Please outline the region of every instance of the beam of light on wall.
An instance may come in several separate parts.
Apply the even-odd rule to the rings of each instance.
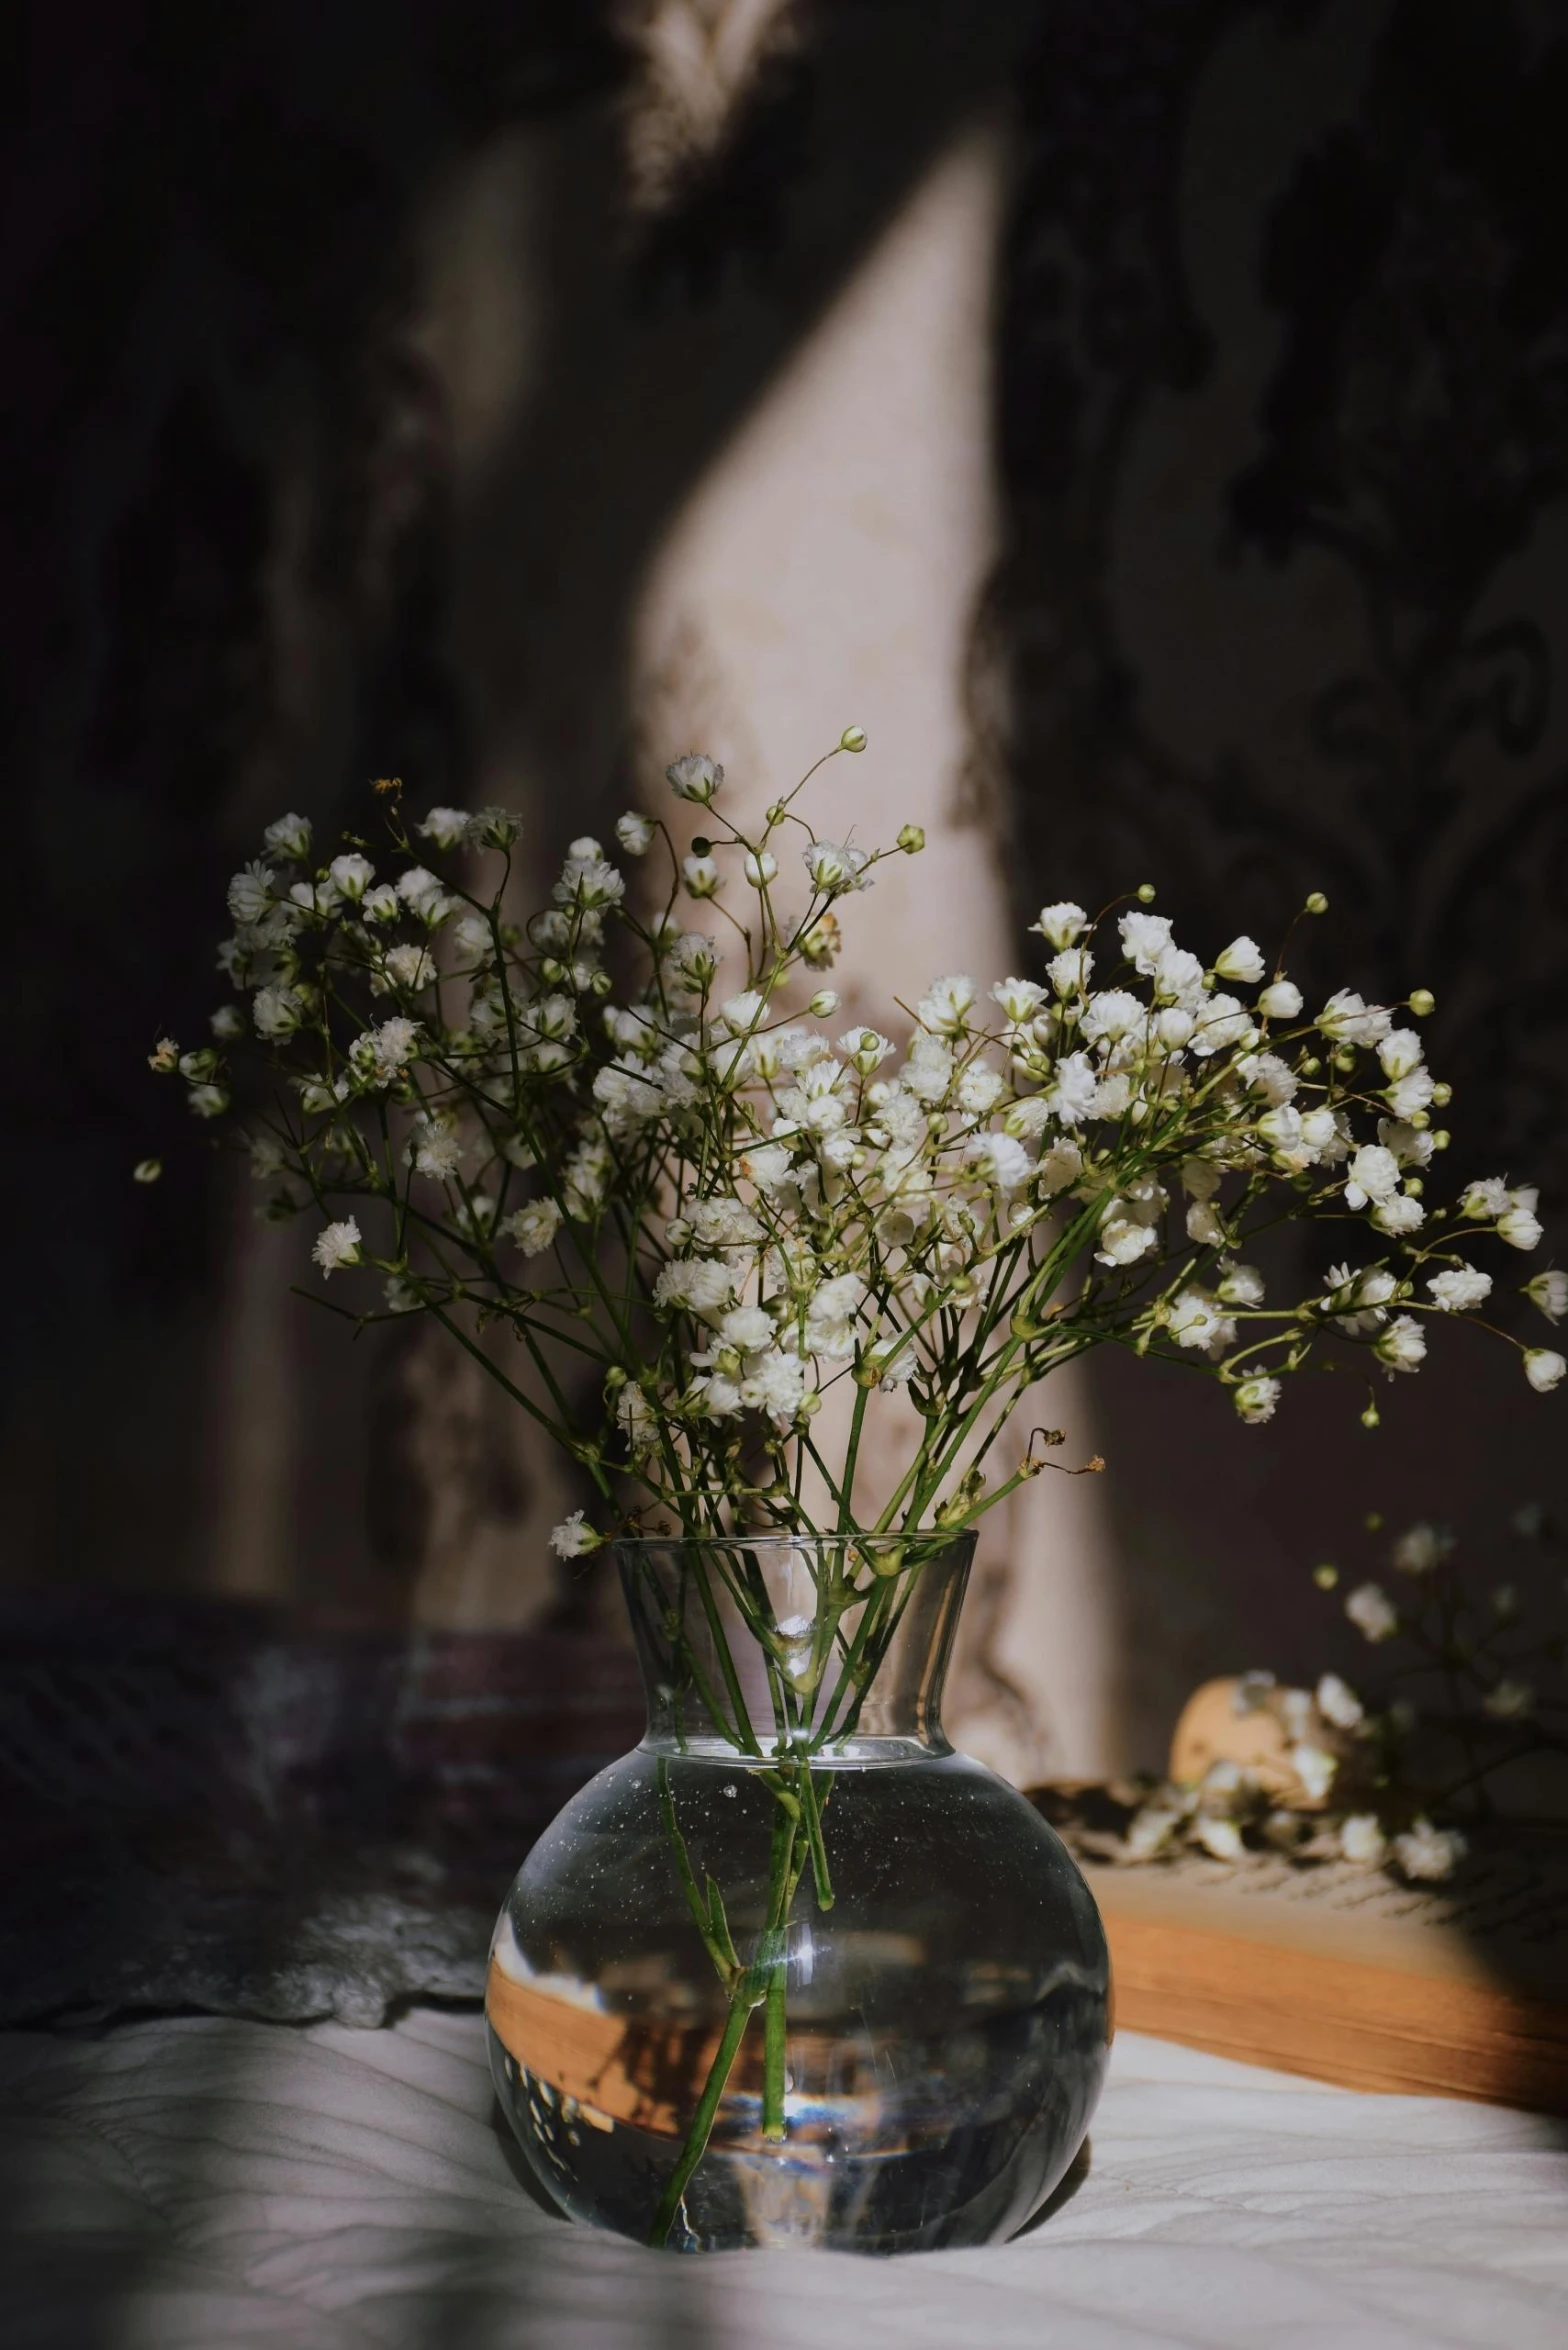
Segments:
[[[926,854],[891,863],[845,913],[846,953],[836,974],[848,1019],[896,1023],[895,995],[908,1001],[936,972],[969,969],[989,980],[1019,965],[995,836],[966,816],[961,781],[971,750],[962,692],[967,637],[995,542],[990,379],[992,280],[1008,171],[1005,137],[982,123],[942,154],[867,260],[696,487],[651,564],[634,634],[634,700],[642,773],[654,775],[673,752],[700,746],[723,759],[732,779],[732,813],[753,817],[855,720],[871,738],[864,757],[835,761],[812,811],[819,831],[868,843],[889,840],[907,820],[926,827]],[[948,1710],[967,1747],[1014,1777],[1104,1769],[1112,1758],[1109,1533],[1095,1480],[1044,1476],[986,1521],[976,1590]],[[1046,1416],[1069,1431],[1069,1460],[1095,1450],[1086,1383],[1071,1371],[1052,1381]]]

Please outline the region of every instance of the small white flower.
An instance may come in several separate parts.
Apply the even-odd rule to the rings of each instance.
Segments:
[[[782,1143],[753,1144],[745,1151],[739,1163],[740,1171],[765,1198],[772,1198],[790,1186],[793,1180],[793,1163],[791,1151]]]
[[[1297,1075],[1284,1060],[1271,1052],[1248,1054],[1237,1063],[1237,1071],[1250,1091],[1263,1094],[1271,1108],[1286,1106],[1292,1102],[1299,1088]],[[1303,1128],[1298,1116],[1295,1132],[1299,1141]]]
[[[1188,1287],[1179,1293],[1169,1308],[1168,1329],[1176,1344],[1185,1349],[1218,1352],[1235,1340],[1236,1324],[1220,1313],[1214,1299],[1198,1288]]]
[[[191,1086],[187,1099],[192,1114],[203,1119],[217,1118],[227,1110],[230,1097],[225,1089],[213,1082],[201,1082]]]
[[[1202,1246],[1223,1246],[1227,1238],[1225,1227],[1219,1214],[1211,1202],[1206,1200],[1195,1200],[1186,1208],[1185,1227],[1189,1239]]]
[[[460,1137],[455,1127],[442,1118],[422,1114],[409,1141],[407,1155],[417,1173],[432,1180],[447,1181],[457,1172],[463,1155]]]
[[[1460,1832],[1439,1830],[1425,1815],[1416,1819],[1409,1831],[1393,1839],[1392,1855],[1406,1877],[1415,1881],[1440,1882],[1449,1878],[1468,1848],[1466,1840]]]
[[[1419,1034],[1409,1029],[1392,1029],[1382,1038],[1377,1047],[1378,1058],[1385,1074],[1391,1082],[1409,1076],[1423,1064],[1423,1048]]]
[[[404,1276],[395,1274],[388,1277],[384,1285],[384,1301],[388,1310],[396,1315],[418,1310],[424,1302],[419,1292]]]
[[[1087,987],[1094,960],[1092,953],[1086,948],[1071,947],[1061,950],[1047,966],[1047,975],[1055,994],[1064,999],[1083,992]]]
[[[1290,1762],[1309,1800],[1319,1802],[1327,1795],[1337,1770],[1337,1758],[1326,1750],[1308,1743],[1297,1743],[1290,1751]]]
[[[831,895],[872,886],[864,870],[870,862],[869,853],[856,847],[821,840],[811,843],[801,854],[815,890]]]
[[[1114,1267],[1130,1266],[1159,1245],[1157,1228],[1124,1214],[1124,1203],[1114,1200],[1109,1205],[1099,1233],[1099,1245],[1095,1252],[1096,1261]]]
[[[777,876],[778,862],[770,850],[748,851],[744,857],[743,868],[746,880],[753,887],[760,890],[770,885]]]
[[[357,853],[345,853],[333,859],[329,868],[330,879],[343,897],[351,901],[361,900],[374,878],[374,868],[364,856]]]
[[[561,1210],[552,1199],[538,1199],[527,1204],[505,1218],[499,1228],[500,1234],[514,1243],[526,1258],[540,1255],[551,1246],[562,1222]]]
[[[1265,1288],[1263,1275],[1257,1268],[1224,1259],[1219,1266],[1215,1294],[1223,1304],[1254,1309],[1263,1303]]]
[[[1038,920],[1029,927],[1040,933],[1054,949],[1060,950],[1071,945],[1083,930],[1088,920],[1086,911],[1075,903],[1064,901],[1042,907]]]
[[[236,924],[253,926],[261,922],[273,900],[275,877],[271,868],[261,861],[251,861],[230,880],[227,896],[228,909]]]
[[[1357,992],[1342,989],[1335,992],[1318,1016],[1316,1024],[1320,1031],[1334,1043],[1371,1048],[1387,1035],[1392,1023],[1392,1015],[1384,1008],[1367,1004]]]
[[[1364,1718],[1364,1708],[1360,1699],[1341,1677],[1327,1672],[1319,1680],[1315,1694],[1319,1712],[1333,1727],[1348,1731],[1358,1726]]]
[[[758,990],[745,990],[726,1000],[721,1009],[721,1018],[734,1036],[745,1036],[756,1026],[766,1010],[766,999]]]
[[[619,904],[625,893],[625,880],[616,868],[601,857],[581,858],[570,855],[552,892],[556,903],[589,912]]]
[[[357,1264],[361,1261],[361,1232],[356,1220],[352,1217],[327,1224],[315,1242],[311,1253],[326,1278],[336,1269]]]
[[[1379,1144],[1363,1144],[1354,1154],[1348,1167],[1345,1188],[1346,1205],[1353,1209],[1388,1200],[1400,1189],[1400,1171],[1398,1163],[1391,1151]]]
[[[419,1024],[397,1015],[364,1034],[354,1043],[353,1054],[354,1061],[380,1084],[388,1084],[398,1079],[417,1051]]]
[[[1299,1015],[1303,1007],[1303,999],[1300,989],[1288,979],[1278,979],[1262,990],[1257,1000],[1257,1009],[1261,1016],[1273,1020],[1291,1021]]]
[[[1363,1866],[1378,1866],[1387,1855],[1387,1840],[1377,1816],[1371,1812],[1348,1815],[1339,1826],[1339,1844],[1342,1857],[1349,1862]]]
[[[1387,1325],[1374,1343],[1374,1351],[1378,1359],[1390,1373],[1413,1373],[1419,1369],[1427,1350],[1426,1336],[1420,1324],[1409,1315],[1400,1315]]]
[[[401,902],[395,887],[382,883],[369,890],[361,903],[361,916],[366,922],[385,923],[395,919],[401,909]]]
[[[1527,1718],[1534,1709],[1535,1695],[1529,1684],[1505,1677],[1498,1681],[1482,1698],[1482,1710],[1492,1719],[1506,1721]]]
[[[1152,975],[1154,993],[1158,1001],[1201,1017],[1209,1003],[1203,966],[1195,954],[1168,944],[1158,956]],[[1233,1006],[1235,999],[1220,999]]]
[[[1239,1827],[1232,1819],[1211,1815],[1202,1815],[1194,1822],[1191,1833],[1209,1857],[1226,1862],[1239,1861],[1245,1854]]]
[[[303,859],[308,853],[311,839],[311,825],[309,819],[290,813],[272,822],[264,829],[263,840],[267,849],[278,856],[293,860]]]
[[[1249,1014],[1239,1000],[1223,992],[1217,992],[1208,997],[1197,1013],[1191,1049],[1198,1058],[1207,1058],[1257,1041],[1258,1032]]]
[[[1427,1522],[1421,1522],[1403,1531],[1392,1547],[1391,1560],[1396,1571],[1417,1577],[1431,1573],[1448,1557],[1454,1546],[1454,1536]]]
[[[1107,1041],[1114,1043],[1143,1026],[1148,1016],[1144,1003],[1127,989],[1109,989],[1090,996],[1084,1009],[1081,1025],[1084,1036],[1093,1042]]]
[[[395,885],[398,898],[419,918],[429,921],[437,907],[443,903],[445,894],[439,878],[424,867],[418,865],[405,869]]]
[[[1171,945],[1171,923],[1169,918],[1131,910],[1120,918],[1119,931],[1125,954],[1144,977],[1153,977],[1160,957]]]
[[[1233,1393],[1238,1416],[1247,1424],[1262,1424],[1273,1419],[1281,1392],[1281,1381],[1271,1376],[1255,1375],[1240,1382]]]
[[[258,1035],[270,1041],[275,1041],[296,1031],[304,1018],[305,1008],[301,999],[293,989],[281,986],[267,986],[258,990],[253,1001],[253,1018]]]
[[[1370,1581],[1358,1587],[1349,1594],[1345,1602],[1345,1615],[1370,1643],[1377,1644],[1391,1637],[1398,1628],[1397,1610],[1379,1585]]]
[[[649,818],[639,812],[629,811],[618,817],[615,827],[616,838],[623,852],[632,857],[640,857],[645,854],[655,836],[655,826]]]
[[[966,1159],[984,1168],[987,1179],[1003,1194],[1011,1194],[1027,1182],[1034,1171],[1034,1163],[1021,1143],[1004,1133],[985,1133],[971,1138],[965,1149]]]
[[[580,1509],[573,1512],[553,1529],[549,1537],[549,1546],[559,1558],[565,1560],[589,1553],[600,1545],[602,1538],[586,1521],[585,1511]]]
[[[1216,960],[1214,967],[1217,976],[1233,982],[1255,984],[1264,977],[1265,963],[1260,949],[1250,937],[1243,935],[1232,941]]]
[[[1526,1191],[1516,1191],[1512,1196],[1512,1203],[1498,1219],[1497,1235],[1509,1245],[1525,1252],[1533,1250],[1543,1237],[1543,1228],[1535,1212],[1536,1193],[1533,1188]]]
[[[688,753],[670,764],[666,770],[666,776],[673,792],[678,798],[704,806],[709,805],[724,779],[723,766],[704,754]]]
[[[1419,1228],[1424,1220],[1425,1212],[1420,1203],[1406,1194],[1401,1194],[1378,1203],[1371,1213],[1370,1221],[1376,1229],[1391,1237],[1405,1237]]]
[[[1039,1189],[1044,1196],[1051,1197],[1068,1188],[1081,1178],[1084,1163],[1080,1146],[1069,1138],[1055,1143],[1040,1161],[1038,1173]]]
[[[1523,1292],[1547,1319],[1555,1325],[1568,1315],[1568,1273],[1553,1269],[1540,1272],[1524,1285]]]
[[[428,950],[418,944],[404,943],[392,947],[387,953],[385,961],[388,975],[401,988],[410,993],[418,993],[433,983],[436,976],[436,966]]]
[[[718,1326],[720,1339],[723,1344],[745,1353],[753,1353],[772,1344],[775,1337],[775,1328],[772,1318],[763,1307],[754,1304],[739,1306],[724,1314]]]
[[[415,829],[443,850],[450,850],[467,838],[472,819],[467,812],[448,807],[437,807],[431,809]]]
[[[1473,1182],[1467,1186],[1459,1202],[1460,1213],[1471,1220],[1492,1221],[1504,1214],[1512,1203],[1512,1196],[1504,1178],[1488,1178]]]
[[[280,1142],[270,1134],[263,1133],[252,1137],[249,1143],[250,1170],[253,1180],[268,1181],[281,1172],[286,1163],[286,1154]]]
[[[716,859],[711,855],[689,854],[682,859],[682,872],[687,892],[695,899],[713,898],[720,886],[721,876]]]
[[[1550,1349],[1525,1349],[1523,1357],[1524,1369],[1530,1385],[1536,1392],[1545,1393],[1555,1388],[1568,1372],[1568,1362],[1561,1353]]]
[[[1469,1312],[1484,1304],[1490,1293],[1493,1285],[1491,1276],[1466,1264],[1441,1272],[1429,1279],[1427,1286],[1436,1306],[1443,1312]]]
[[[1038,983],[1017,977],[1010,977],[993,984],[990,990],[991,997],[1001,1008],[1008,1021],[1016,1027],[1032,1019],[1044,1001],[1046,992]]]
[[[893,1049],[892,1041],[869,1026],[859,1026],[846,1031],[839,1040],[840,1048],[849,1058],[861,1076],[870,1076]]]
[[[1423,1066],[1386,1088],[1385,1098],[1396,1117],[1401,1120],[1409,1120],[1426,1109],[1434,1098],[1435,1084],[1429,1072]]]

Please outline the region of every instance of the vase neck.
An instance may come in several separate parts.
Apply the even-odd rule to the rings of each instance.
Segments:
[[[899,1540],[777,1537],[622,1542],[615,1545],[648,1700],[647,1748],[746,1765],[792,1753],[838,1763],[909,1759],[951,1752],[940,1722],[942,1690],[974,1545],[973,1534]]]

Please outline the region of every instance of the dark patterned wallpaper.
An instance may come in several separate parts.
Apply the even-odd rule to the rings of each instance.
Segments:
[[[1382,8],[1208,0],[1060,0],[1020,73],[1024,168],[1008,239],[1000,353],[999,456],[1009,537],[977,645],[977,697],[1009,715],[990,735],[1027,871],[1097,899],[1152,871],[1209,942],[1245,927],[1276,937],[1310,887],[1327,890],[1334,918],[1313,945],[1390,995],[1429,983],[1442,998],[1432,1042],[1473,1129],[1560,1187],[1568,1166],[1568,800],[1559,672],[1568,599],[1568,290],[1557,223],[1568,209],[1568,26],[1505,0],[1405,0]]]

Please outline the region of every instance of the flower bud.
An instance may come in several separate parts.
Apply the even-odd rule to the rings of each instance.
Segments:
[[[1312,1572],[1312,1579],[1317,1588],[1324,1590],[1331,1590],[1336,1587],[1339,1579],[1339,1571],[1336,1565],[1325,1561],[1316,1566]]]
[[[867,743],[867,734],[861,726],[853,724],[845,728],[841,736],[839,748],[846,752],[857,753],[863,751]]]
[[[786,813],[784,803],[776,801],[769,805],[765,811],[765,822],[771,830],[783,823]]]
[[[920,852],[925,846],[926,837],[923,828],[917,825],[909,824],[901,828],[896,838],[898,847],[905,853],[912,855]]]
[[[139,1184],[147,1185],[156,1182],[162,1174],[162,1162],[155,1156],[138,1161],[133,1170],[133,1180]]]
[[[1308,914],[1319,915],[1326,913],[1328,909],[1328,900],[1322,891],[1312,891],[1306,899],[1304,909]]]
[[[1419,988],[1412,991],[1407,1001],[1412,1014],[1419,1018],[1429,1017],[1435,1009],[1435,997],[1429,989]]]
[[[1138,886],[1135,894],[1140,903],[1147,905],[1154,902],[1157,893],[1155,887],[1152,883],[1146,882]]]
[[[1452,1087],[1446,1082],[1439,1081],[1433,1088],[1431,1100],[1434,1107],[1442,1108],[1448,1106],[1452,1099]]]
[[[745,879],[754,887],[760,889],[768,885],[776,878],[778,870],[777,861],[770,851],[765,850],[758,852],[748,852],[744,860]]]
[[[828,988],[817,991],[810,999],[808,1009],[813,1016],[820,1019],[827,1019],[838,1009],[840,998],[838,991]]]

